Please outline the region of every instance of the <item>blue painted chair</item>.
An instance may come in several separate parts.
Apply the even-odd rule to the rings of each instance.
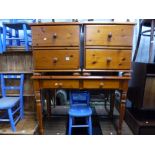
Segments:
[[[30,30],[30,25],[29,27],[28,20],[32,21],[30,22],[34,22],[37,20],[30,19],[26,20],[25,18],[25,20],[19,19],[11,19],[10,22],[4,22],[3,25],[3,51],[4,53],[7,49],[7,47],[18,46],[20,47],[23,44],[25,48],[25,51],[29,51],[30,49],[30,42],[32,42],[31,39],[31,35],[28,31]]]
[[[0,26],[0,52],[1,54],[3,50],[2,41],[1,35],[2,33],[2,28]]]
[[[16,127],[15,126],[17,122],[21,119],[23,119],[24,115],[23,102],[23,90],[24,78],[24,74],[16,75],[7,75],[1,74],[1,82],[2,94],[2,98],[0,98],[0,111],[5,111],[5,114],[1,114],[0,112],[1,117],[0,115],[0,122],[10,122],[12,131],[16,131]],[[7,91],[8,90],[14,90],[19,91],[19,96],[8,97],[6,93]],[[6,84],[6,80],[11,80],[19,81],[19,85],[17,86],[7,86]]]
[[[71,135],[72,133],[72,128],[79,128],[84,127],[88,128],[88,132],[91,136],[92,134],[92,122],[91,117],[92,113],[92,109],[91,109],[89,101],[90,99],[89,93],[85,91],[72,91],[74,92],[70,92],[70,101],[69,118],[69,127],[68,134]],[[84,118],[86,123],[81,125],[76,125],[74,119],[76,118],[80,118],[78,117],[83,118]]]

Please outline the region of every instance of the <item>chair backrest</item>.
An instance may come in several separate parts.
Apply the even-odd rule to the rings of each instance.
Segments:
[[[17,75],[9,74],[1,74],[1,84],[2,96],[5,97],[7,96],[6,93],[7,90],[18,90],[19,92],[19,96],[22,97],[23,95],[24,80],[24,74],[17,74],[19,75],[15,74]],[[6,84],[6,80],[19,80],[19,85],[17,86],[12,85],[10,86],[11,85],[7,86]]]
[[[85,91],[70,91],[70,104],[71,106],[77,104],[84,104],[89,105],[90,103],[90,97],[89,92]]]

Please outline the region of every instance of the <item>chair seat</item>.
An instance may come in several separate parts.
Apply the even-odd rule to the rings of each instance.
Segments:
[[[15,105],[20,99],[20,97],[4,97],[0,98],[0,109],[5,109],[12,108],[14,105],[15,107]]]
[[[87,105],[72,105],[69,111],[69,115],[75,117],[84,117],[92,115],[92,109]]]

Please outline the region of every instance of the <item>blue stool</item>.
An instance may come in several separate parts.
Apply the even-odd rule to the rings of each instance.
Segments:
[[[7,47],[18,46],[22,46],[22,42],[23,43],[26,51],[29,51],[30,50],[31,34],[27,32],[29,31],[27,30],[30,30],[30,27],[27,21],[29,21],[25,19],[25,21],[21,19],[17,20],[18,19],[11,19],[10,22],[4,22],[3,25],[3,51],[4,53],[7,49]],[[29,19],[30,20],[33,22],[35,22],[35,20]]]
[[[85,91],[72,91],[74,92],[70,92],[70,101],[69,118],[69,127],[68,134],[71,135],[72,133],[72,128],[79,128],[84,127],[88,128],[88,132],[91,136],[92,134],[92,119],[91,121],[92,109],[90,108],[89,99],[90,101],[89,93]],[[80,118],[78,117],[85,118],[86,122],[85,124],[77,125],[75,124],[74,119],[76,118]]]
[[[17,122],[21,119],[23,119],[24,115],[23,102],[23,88],[24,78],[24,74],[16,75],[7,75],[1,74],[1,82],[2,94],[2,98],[0,98],[0,111],[5,111],[7,115],[3,114],[3,116],[0,112],[1,117],[0,115],[0,122],[10,122],[12,130],[12,131],[16,131],[16,127],[15,126]],[[15,97],[8,97],[6,93],[7,90],[18,90],[19,92],[19,96]],[[20,82],[19,86],[6,86],[6,80],[18,80]]]
[[[3,50],[2,41],[1,35],[2,33],[2,28],[0,26],[0,52],[1,54]]]

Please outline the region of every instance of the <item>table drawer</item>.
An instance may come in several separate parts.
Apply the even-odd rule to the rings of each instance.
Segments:
[[[85,40],[85,45],[87,46],[91,45],[102,46],[132,46],[133,27],[132,25],[131,25],[86,25],[85,30],[86,39]]]
[[[131,51],[129,50],[116,50],[104,49],[106,50],[100,49],[86,49],[85,60],[85,68],[88,69],[100,69],[98,70],[107,69],[130,69],[131,65]]]
[[[119,80],[84,80],[83,83],[83,88],[88,89],[105,89],[103,88],[108,89],[115,89],[119,88]]]
[[[75,25],[60,25],[58,26],[36,26],[32,27],[32,38],[33,46],[79,46],[80,42],[79,44],[80,39],[79,26]]]
[[[69,89],[74,88],[79,88],[79,80],[43,80],[41,83],[41,87],[44,88],[71,88]]]
[[[79,59],[79,50],[34,50],[33,53],[34,69],[43,69],[47,70],[52,69],[52,70],[63,69],[68,69],[66,70],[73,69],[79,69],[80,62]]]

